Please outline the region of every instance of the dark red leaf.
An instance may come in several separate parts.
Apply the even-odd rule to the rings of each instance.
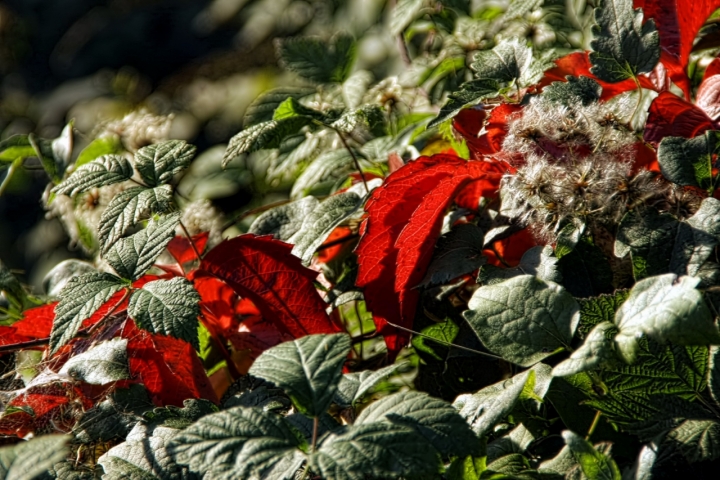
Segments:
[[[294,340],[290,334],[281,331],[272,323],[265,320],[260,315],[256,315],[244,319],[237,331],[233,333],[228,337],[234,348],[233,359],[239,371],[244,374],[248,371],[253,361],[264,351],[285,341]]]
[[[343,243],[339,243],[326,248],[319,249],[317,260],[323,263],[328,263],[343,253],[347,252],[353,248],[353,242],[348,241]],[[340,227],[336,227],[323,244],[323,246],[335,241],[348,237],[353,233],[349,227]]]
[[[200,268],[222,280],[235,290],[238,295],[250,299],[262,313],[263,318],[273,323],[279,329],[297,338],[310,334],[339,332],[339,327],[332,323],[325,311],[326,306],[314,286],[313,281],[317,275],[315,271],[305,268],[298,257],[291,254],[292,246],[268,236],[258,236],[247,234],[223,242],[208,253],[203,260]]]
[[[159,406],[171,405],[182,406],[185,399],[196,398],[204,398],[217,403],[217,398],[200,360],[192,347],[186,342],[172,337],[151,333],[137,328],[132,320],[128,319],[121,336],[128,339],[127,351],[129,368],[131,376],[145,385],[154,403]]]
[[[689,58],[697,33],[713,11],[720,7],[717,0],[634,0],[634,8],[643,8],[645,22],[652,17],[660,34],[661,60],[668,70],[672,81],[685,92],[686,98],[690,99],[690,83],[686,73]]]
[[[669,92],[662,92],[652,103],[650,107],[644,135],[646,141],[657,144],[666,136],[681,136],[687,138],[692,138],[705,131],[714,128],[714,123],[700,108]]]
[[[167,247],[168,252],[172,255],[179,264],[183,264],[198,259],[188,239],[184,236],[175,236],[169,243]],[[209,232],[202,232],[192,237],[193,242],[199,253],[203,253],[209,237]]]
[[[606,100],[624,92],[633,90],[638,87],[632,79],[625,80],[617,83],[610,83],[600,80],[590,72],[591,64],[587,52],[577,52],[565,56],[555,61],[556,67],[547,70],[538,85],[541,89],[555,81],[566,81],[566,76],[584,76],[592,79],[598,82],[602,87],[601,99]],[[656,89],[652,81],[646,76],[641,75],[638,77],[641,87],[648,89]]]
[[[493,108],[488,117],[487,110],[475,107],[462,110],[453,120],[453,128],[466,140],[468,147],[473,154],[473,158],[480,160],[487,156],[499,152],[508,130],[508,122],[512,115],[522,110],[521,105],[505,103]],[[484,126],[485,134],[479,136]]]
[[[635,151],[635,161],[632,169],[633,173],[636,173],[643,169],[644,169],[660,173],[660,168],[657,159],[656,151],[643,142],[638,142],[634,145]]]

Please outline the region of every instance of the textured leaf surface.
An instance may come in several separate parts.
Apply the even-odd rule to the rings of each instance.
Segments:
[[[290,97],[298,99],[316,92],[315,89],[310,87],[279,87],[267,91],[258,96],[246,109],[243,121],[243,126],[248,127],[263,122],[272,120],[275,112],[279,105]]]
[[[330,320],[325,312],[325,304],[315,289],[313,281],[317,273],[302,266],[301,261],[291,254],[292,246],[265,236],[261,237],[248,234],[226,241],[217,246],[204,257],[201,268],[230,285],[240,296],[248,298],[257,306],[266,321],[270,321],[279,329],[297,338],[314,333],[333,333],[340,330]]]
[[[315,191],[315,189],[329,188],[342,178],[344,178],[348,175],[355,169],[353,158],[346,149],[326,151],[313,160],[311,164],[300,174],[293,185],[290,195],[292,199],[297,199]]]
[[[557,365],[553,370],[553,376],[564,376],[571,375],[596,368],[616,357],[614,350],[613,338],[617,332],[617,328],[611,322],[602,322],[594,327],[587,336],[582,346],[573,352],[570,357]]]
[[[658,149],[658,161],[663,175],[669,180],[677,184],[685,186],[694,186],[712,192],[712,158],[720,146],[718,132],[705,132],[705,134],[691,139],[686,139],[682,137],[666,137],[660,143]]]
[[[675,217],[667,213],[660,213],[653,209],[644,210],[642,215],[632,211],[625,215],[619,225],[614,248],[616,257],[623,258],[630,252],[633,268],[633,273],[636,280],[668,272],[674,244],[679,224]]]
[[[682,345],[704,345],[720,343],[720,333],[714,323],[712,315],[704,301],[701,293],[695,289],[699,279],[692,277],[676,277],[673,273],[645,279],[637,282],[616,315],[616,324],[619,330],[616,340],[620,353],[630,364],[636,358],[637,336],[645,334],[661,342],[669,341]]]
[[[464,457],[470,455],[478,456],[481,452],[481,446],[478,438],[465,420],[452,405],[442,400],[431,397],[424,393],[409,391],[388,396],[372,403],[363,410],[356,420],[355,425],[368,424],[376,422],[386,422],[404,425],[414,429],[439,451],[444,456],[455,456]]]
[[[309,463],[312,470],[324,478],[340,480],[364,480],[369,475],[376,478],[420,478],[437,472],[440,466],[439,457],[434,448],[413,429],[398,424],[386,423],[370,423],[348,427],[341,433],[334,433],[324,440],[319,449],[310,456]]]
[[[432,260],[422,281],[418,286],[423,287],[444,284],[459,276],[473,272],[485,263],[487,259],[482,255],[484,235],[483,230],[474,224],[461,224],[454,228],[446,234],[439,238],[433,254]]]
[[[101,385],[131,377],[128,368],[127,349],[127,339],[115,338],[96,345],[85,352],[71,357],[58,373],[67,375],[90,384]]]
[[[266,121],[246,128],[231,138],[223,158],[223,167],[235,158],[244,153],[249,153],[262,149],[275,148],[279,147],[283,139],[288,136],[296,133],[304,126],[310,123],[310,118],[302,116],[297,116],[278,121],[272,120]]]
[[[134,171],[132,166],[128,160],[124,157],[119,155],[105,155],[81,166],[69,177],[53,189],[54,193],[74,196],[93,188],[119,183],[128,180],[133,176]]]
[[[534,59],[532,49],[514,38],[513,40],[504,40],[497,44],[492,50],[480,51],[475,53],[471,67],[475,72],[476,78],[494,80],[500,82],[511,82],[515,79],[521,87],[527,86],[537,81],[542,74],[543,70]]]
[[[523,275],[531,275],[545,281],[549,281],[558,283],[562,281],[562,276],[559,272],[556,265],[558,260],[553,254],[552,247],[548,246],[535,246],[526,251],[523,255],[518,266],[511,268],[499,268],[491,266],[485,267],[481,270],[479,277],[479,281],[486,285],[491,285],[503,282],[508,279]]]
[[[135,165],[139,172],[143,181],[149,186],[154,187],[158,185],[170,182],[173,176],[188,167],[196,151],[196,147],[187,143],[182,140],[170,140],[164,142],[147,146],[138,150],[135,156]]]
[[[594,38],[591,43],[592,52],[588,55],[593,65],[591,70],[594,75],[603,80],[610,82],[619,82],[653,70],[660,58],[659,37],[653,21],[642,22],[642,11],[633,9],[632,0],[603,0],[600,5],[595,11],[595,18],[596,24],[593,28]]]
[[[235,478],[249,478],[254,474],[259,475],[287,457],[294,458],[301,453],[299,449],[305,446],[301,435],[290,427],[283,417],[257,408],[235,407],[230,409],[206,416],[184,430],[175,437],[172,448],[173,454],[179,463],[188,465],[192,471],[202,474],[207,473],[212,477],[214,471],[231,471]]]
[[[314,196],[308,196],[296,201],[270,209],[258,216],[249,227],[248,232],[257,235],[272,235],[276,238],[283,241],[288,241],[302,226],[304,221],[308,216],[320,203]]]
[[[578,435],[566,429],[562,434],[566,443],[588,480],[621,480],[620,472],[614,461],[610,457],[599,452],[588,442]]]
[[[124,286],[120,279],[113,275],[105,273],[89,273],[71,279],[60,294],[61,299],[55,308],[56,315],[50,337],[50,346],[52,353],[71,340],[78,331],[84,320],[88,319],[116,293]]]
[[[341,377],[335,397],[333,401],[343,406],[349,406],[353,405],[365,395],[371,391],[379,383],[393,374],[402,364],[394,364],[382,368],[376,371],[367,370],[360,372],[354,372],[345,374]]]
[[[40,477],[54,464],[64,459],[68,451],[66,445],[71,438],[64,435],[46,435],[34,439],[28,442],[22,442],[13,446],[5,446],[0,449],[0,476],[5,480],[33,480]]]
[[[692,138],[716,127],[715,123],[710,119],[704,111],[695,105],[669,92],[661,92],[653,101],[650,106],[643,139],[652,143],[658,143],[667,136],[678,136],[686,138]]]
[[[476,291],[468,304],[469,310],[462,313],[483,343],[489,350],[502,355],[505,360],[524,366],[530,366],[549,356],[558,349],[569,345],[579,322],[579,306],[570,294],[557,284],[545,282],[533,276],[526,275],[516,277],[499,284],[482,287]]]
[[[450,94],[447,101],[441,109],[438,115],[428,124],[428,128],[432,128],[437,126],[443,122],[456,116],[465,108],[478,104],[482,99],[496,97],[499,93],[500,87],[496,81],[491,79],[478,79],[461,84],[461,89]]]
[[[347,79],[355,59],[357,46],[354,38],[347,34],[340,34],[335,36],[327,42],[315,37],[297,37],[283,39],[277,43],[278,54],[283,65],[288,69],[313,82],[322,83],[336,82],[341,83]]]
[[[121,277],[133,281],[138,279],[145,274],[175,235],[175,229],[180,221],[180,213],[176,212],[163,216],[159,221],[151,220],[146,228],[137,233],[125,238],[121,238],[110,246],[104,256],[105,260],[110,264]]]
[[[166,184],[152,189],[141,187],[131,188],[116,195],[110,202],[101,217],[98,229],[98,237],[100,241],[102,251],[105,252],[133,225],[155,213],[164,213],[172,210],[172,188]]]
[[[157,333],[174,337],[186,341],[197,350],[199,349],[198,328],[199,305],[200,297],[190,281],[180,277],[167,280],[158,280],[147,283],[140,289],[134,292],[130,298],[128,313],[135,321],[137,326],[152,333]]]
[[[715,460],[720,457],[720,423],[714,420],[688,419],[669,433],[664,442],[673,443],[677,443],[676,447],[685,458],[691,463],[703,461]]]
[[[568,76],[566,82],[554,82],[543,89],[542,97],[553,102],[568,106],[579,103],[584,105],[588,105],[599,100],[603,90],[601,85],[593,79],[585,76]]]
[[[310,335],[294,341],[282,343],[263,352],[255,361],[248,373],[273,383],[287,392],[296,407],[301,413],[311,416],[318,416],[326,411],[336,392],[342,375],[342,367],[351,347],[349,335],[344,334]]]

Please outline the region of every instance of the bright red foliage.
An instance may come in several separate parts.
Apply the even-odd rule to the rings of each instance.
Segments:
[[[657,144],[666,136],[681,136],[687,138],[692,138],[716,126],[702,109],[669,92],[662,92],[651,104],[644,135],[646,141]]]
[[[183,236],[177,236],[172,239],[167,246],[167,250],[180,265],[198,259],[188,239]],[[202,254],[204,252],[209,236],[209,232],[203,232],[193,236],[192,240],[198,252]]]

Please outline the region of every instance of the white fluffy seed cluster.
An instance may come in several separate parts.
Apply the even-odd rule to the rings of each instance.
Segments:
[[[516,118],[511,119],[503,148],[505,153],[516,159],[517,172],[504,178],[501,185],[502,212],[532,226],[537,236],[550,242],[567,222],[579,219],[584,222],[617,222],[626,211],[666,192],[667,187],[650,171],[631,172],[637,140],[634,134],[618,121],[618,105],[609,106],[600,102],[565,106],[536,96]]]

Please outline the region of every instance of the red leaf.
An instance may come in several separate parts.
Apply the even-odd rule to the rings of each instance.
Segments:
[[[23,319],[17,322],[12,325],[17,334],[33,338],[42,338],[49,337],[52,327],[53,321],[55,316],[54,309],[58,302],[55,302],[50,304],[26,310],[23,314]]]
[[[233,359],[238,369],[241,373],[246,374],[253,361],[264,351],[285,341],[294,339],[290,334],[281,331],[272,323],[265,320],[260,316],[251,316],[242,322],[237,332],[233,333],[228,337],[235,349],[233,355]]]
[[[217,398],[200,360],[192,347],[187,342],[167,336],[151,333],[137,328],[132,320],[128,319],[121,336],[128,339],[127,352],[130,375],[145,385],[154,403],[159,406],[171,405],[182,406],[185,399],[196,398],[204,398],[217,403]]]
[[[215,277],[201,271],[192,271],[188,277],[193,283],[201,298],[199,305],[206,325],[213,333],[225,335],[230,333],[236,330],[239,324],[236,314],[235,306],[239,301],[238,297],[234,290],[228,285]]]
[[[494,154],[500,151],[508,129],[508,122],[512,115],[522,110],[521,105],[505,103],[493,108],[488,118],[487,110],[475,108],[464,109],[453,119],[453,126],[458,133],[464,137],[475,159],[481,159],[485,156]],[[484,126],[486,134],[479,135]]]
[[[341,243],[339,243],[329,247],[320,249],[318,255],[318,261],[324,263],[328,263],[341,254],[352,249],[353,242],[348,241]],[[347,227],[336,227],[323,244],[323,246],[340,239],[351,236],[352,232],[351,229]]]
[[[0,421],[0,435],[16,435],[23,437],[33,432],[49,432],[57,429],[70,430],[77,420],[70,405],[71,400],[76,401],[74,408],[78,410],[87,409],[92,406],[92,402],[83,396],[81,391],[77,388],[73,388],[67,385],[55,384],[47,384],[35,387],[13,399],[7,406],[19,408],[29,408],[32,412],[19,411],[3,417]]]
[[[709,78],[715,75],[720,75],[720,58],[715,58],[707,67],[704,74],[703,82]]]
[[[237,294],[251,300],[260,311],[265,319],[274,323],[277,328],[297,338],[310,334],[339,332],[339,328],[331,322],[325,311],[326,306],[312,283],[318,273],[303,266],[300,259],[291,254],[292,246],[268,236],[258,236],[247,234],[223,242],[207,254],[203,260],[200,268],[222,280],[234,289]]]
[[[655,150],[651,148],[643,142],[638,142],[634,145],[635,151],[635,161],[633,164],[632,172],[636,173],[643,169],[644,169],[660,173],[660,169]]]
[[[690,84],[686,73],[689,57],[698,32],[709,16],[720,6],[716,0],[634,0],[634,8],[643,8],[645,22],[650,18],[654,19],[658,31],[660,35],[661,60],[670,73],[671,79],[685,92],[686,98],[690,98]]]
[[[452,156],[436,155],[430,157],[422,157],[406,165],[388,177],[385,184],[373,191],[366,207],[368,215],[363,227],[363,234],[357,249],[359,267],[357,285],[364,288],[368,305],[373,314],[378,331],[384,335],[391,358],[406,344],[409,334],[389,326],[389,322],[409,329],[413,323],[419,291],[414,288],[422,280],[432,255],[432,250],[439,235],[444,214],[457,192],[470,182],[481,179],[488,174],[499,182],[501,176],[496,163],[467,161]]]
[[[555,81],[566,81],[566,76],[584,76],[592,79],[599,83],[602,87],[601,99],[606,100],[624,92],[633,90],[637,88],[636,84],[631,78],[617,83],[610,83],[600,80],[590,72],[591,64],[587,52],[577,52],[565,56],[555,61],[556,67],[547,70],[538,85],[541,89]],[[648,89],[655,89],[655,87],[650,79],[642,75],[638,77],[641,87]]]
[[[705,131],[714,128],[714,124],[704,111],[696,106],[669,92],[662,92],[652,103],[650,107],[644,135],[645,140],[652,143],[658,143],[666,136],[681,136],[687,138],[692,138]]]
[[[500,267],[514,267],[518,265],[523,254],[529,249],[538,244],[527,228],[526,228],[504,239],[494,242],[491,250],[484,250],[483,252],[488,258],[488,263]],[[502,261],[498,257],[502,257]]]
[[[172,255],[179,264],[183,264],[198,259],[188,239],[184,236],[175,236],[169,243],[167,247],[168,252]],[[202,232],[192,237],[193,242],[198,251],[202,254],[206,246],[209,236],[209,232]]]

